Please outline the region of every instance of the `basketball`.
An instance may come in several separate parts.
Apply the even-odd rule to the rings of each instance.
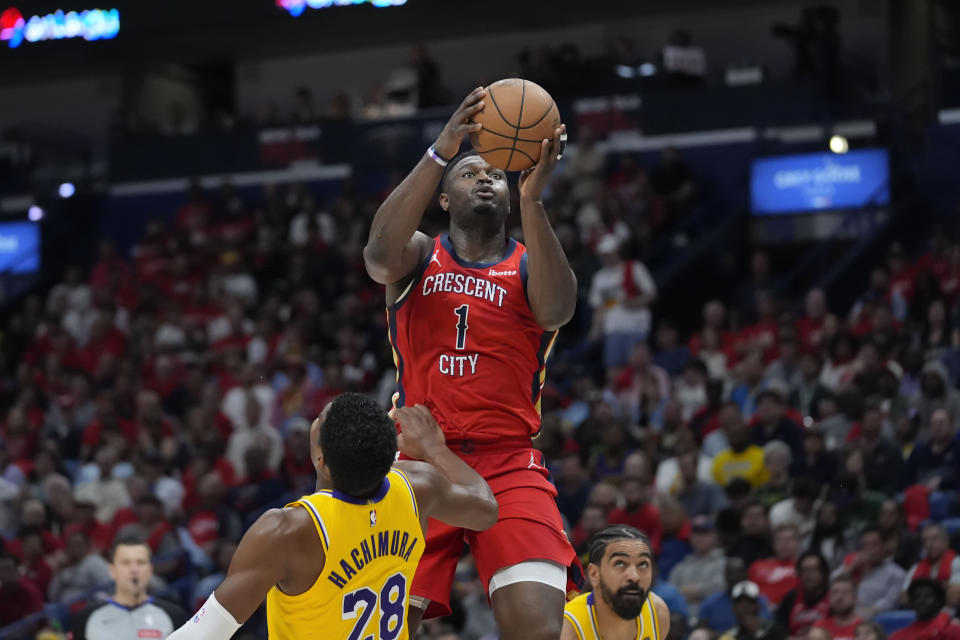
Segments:
[[[536,83],[516,78],[499,80],[486,88],[485,106],[483,110],[474,115],[472,121],[483,125],[482,130],[470,135],[472,145],[477,152],[493,166],[510,171],[522,171],[539,162],[542,140],[552,138],[555,130],[561,123],[559,111],[554,101],[548,92]]]

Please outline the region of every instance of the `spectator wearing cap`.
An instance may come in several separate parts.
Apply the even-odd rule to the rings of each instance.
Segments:
[[[734,585],[731,591],[731,596],[733,603],[733,609],[736,620],[736,626],[721,635],[719,640],[787,640],[788,634],[777,622],[761,617],[759,603],[760,589],[754,582],[744,581]]]
[[[891,636],[890,640],[960,640],[960,623],[947,612],[943,610],[946,603],[945,591],[943,585],[935,579],[929,578],[921,578],[911,584],[908,593],[910,601],[910,608],[916,612],[917,620],[910,625],[896,632]]]
[[[916,484],[922,484],[930,490],[960,490],[960,447],[955,439],[956,432],[950,415],[946,409],[936,409],[931,413],[929,425],[929,441],[915,446],[904,467],[901,482],[901,489]]]
[[[589,304],[593,311],[593,323],[590,334],[603,342],[604,365],[609,369],[623,366],[634,345],[646,341],[651,327],[651,313],[649,308],[657,296],[657,287],[647,268],[639,261],[623,260],[620,254],[620,241],[615,235],[606,235],[598,242],[597,253],[604,266],[593,275],[589,295]]]
[[[786,415],[786,406],[782,392],[769,387],[758,394],[757,399],[756,423],[751,428],[751,441],[755,444],[762,446],[769,442],[776,440],[782,441],[790,448],[792,464],[802,459],[804,454],[803,443],[803,428]]]
[[[950,547],[949,533],[941,524],[928,524],[922,532],[923,556],[919,562],[909,569],[903,587],[905,594],[909,591],[909,586],[917,580],[924,578],[931,578],[939,582],[946,589],[947,603],[954,608],[960,601],[960,557]]]
[[[735,626],[737,621],[734,612],[732,594],[734,586],[747,580],[747,570],[742,560],[736,557],[727,557],[725,561],[724,574],[725,590],[707,597],[701,604],[698,617],[700,623],[704,624],[714,632],[721,633]],[[771,619],[771,613],[766,598],[761,593],[758,599],[759,617],[766,619]]]
[[[714,524],[709,516],[699,515],[691,520],[690,543],[692,547],[692,553],[688,555],[673,568],[669,575],[669,582],[679,589],[692,609],[697,610],[705,598],[725,589],[723,575],[726,559],[723,551],[720,547]]]
[[[859,640],[857,629],[863,621],[856,613],[855,609],[856,599],[856,587],[854,579],[848,573],[841,573],[831,580],[829,592],[829,616],[814,623],[813,627],[826,630],[834,640]]]
[[[757,559],[750,565],[748,573],[750,580],[758,585],[763,593],[773,605],[778,605],[789,591],[797,586],[797,574],[796,567],[800,549],[797,528],[793,525],[782,525],[774,529],[773,538],[774,557]]]
[[[893,609],[900,595],[906,574],[905,570],[892,561],[884,547],[881,532],[876,527],[868,526],[860,532],[860,551],[849,555],[844,562],[844,567],[835,571],[834,576],[843,571],[849,572],[857,582],[857,613],[865,619],[871,619],[874,615]]]
[[[807,477],[799,477],[793,483],[791,491],[791,497],[774,504],[770,510],[770,519],[771,525],[775,530],[782,525],[792,525],[796,527],[800,538],[802,548],[807,548],[815,527],[815,504],[819,494],[818,485],[815,481]]]
[[[768,479],[769,475],[764,464],[764,453],[762,448],[750,443],[750,431],[738,406],[733,403],[728,403],[721,411],[720,420],[730,447],[714,456],[713,476],[718,485],[725,486],[734,478],[739,477],[746,479],[754,487],[762,486]]]
[[[829,613],[828,589],[830,572],[826,560],[816,551],[805,551],[796,562],[797,586],[786,593],[776,610],[775,618],[781,626],[787,629],[792,637],[803,637],[815,623],[826,618]]]

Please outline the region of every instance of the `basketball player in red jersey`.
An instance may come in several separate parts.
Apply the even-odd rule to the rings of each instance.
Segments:
[[[540,163],[519,177],[520,210],[525,246],[506,236],[505,222],[511,208],[507,175],[473,152],[456,155],[464,135],[480,129],[469,118],[487,105],[485,91],[480,87],[467,96],[428,151],[376,212],[364,252],[368,274],[386,287],[390,337],[398,370],[396,406],[424,403],[442,427],[449,447],[486,479],[499,503],[499,523],[479,534],[430,520],[425,552],[411,590],[411,638],[421,618],[447,614],[455,569],[466,542],[470,547],[480,577],[490,597],[502,639],[557,640],[561,632],[569,569],[575,582],[583,576],[566,536],[542,455],[532,447],[531,437],[538,432],[540,398],[545,364],[559,328],[574,315],[577,282],[541,203],[541,194],[558,161],[564,125],[542,142]],[[432,239],[417,230],[422,214],[440,185],[439,205],[450,214],[449,232]]]

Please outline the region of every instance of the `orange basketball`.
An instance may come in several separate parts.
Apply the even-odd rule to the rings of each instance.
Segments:
[[[493,166],[510,171],[520,171],[528,168],[539,162],[542,140],[551,138],[561,123],[559,111],[554,101],[547,91],[533,82],[516,78],[499,80],[487,87],[484,109],[473,116],[472,121],[484,125],[481,131],[470,135],[472,145],[477,152]]]

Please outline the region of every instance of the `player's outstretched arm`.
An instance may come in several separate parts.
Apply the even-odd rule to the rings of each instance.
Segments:
[[[288,578],[294,558],[304,547],[303,540],[310,534],[317,538],[305,509],[270,509],[260,517],[244,535],[229,566],[227,576],[193,618],[169,636],[167,640],[228,640],[258,608],[271,588]],[[309,553],[316,554],[318,545],[314,544]]]
[[[414,168],[381,205],[375,215],[364,251],[366,269],[372,279],[382,284],[398,283],[411,274],[426,256],[430,246],[430,238],[417,230],[422,216],[442,177],[443,167],[425,152]],[[468,122],[473,115],[483,109],[484,88],[480,87],[471,92],[464,100],[443,129],[433,146],[437,154],[448,160],[457,154],[464,135],[481,129],[481,125]]]
[[[562,142],[560,137],[565,136],[565,125],[561,125],[555,132],[552,140],[542,141],[540,161],[536,166],[522,174],[519,181],[521,221],[528,258],[527,269],[528,276],[527,293],[532,313],[540,326],[549,331],[558,329],[572,318],[575,310],[577,294],[577,280],[567,260],[561,245],[550,223],[542,202],[542,193],[557,164]]]
[[[497,522],[498,505],[494,496],[484,479],[445,445],[442,431],[428,409],[422,405],[396,409],[392,415],[400,424],[402,429],[398,441],[399,450],[406,455],[423,461],[400,461],[396,466],[407,475],[413,485],[422,518],[433,517],[453,527],[461,527],[477,531],[488,529]]]

